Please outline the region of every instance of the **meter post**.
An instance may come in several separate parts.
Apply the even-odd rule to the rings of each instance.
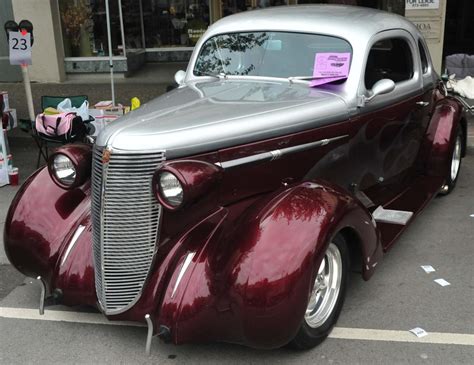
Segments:
[[[4,27],[9,45],[10,59],[10,65],[20,65],[21,67],[27,102],[29,117],[31,121],[35,121],[35,117],[31,87],[28,69],[28,65],[31,64],[31,49],[34,40],[33,35],[33,26],[31,22],[27,20],[22,20],[18,25],[14,20],[9,20],[4,25]]]

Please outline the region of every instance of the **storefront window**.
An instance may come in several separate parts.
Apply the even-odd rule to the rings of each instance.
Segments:
[[[244,11],[275,6],[288,5],[288,0],[222,0],[222,16],[226,16],[230,15]]]
[[[194,46],[199,38],[208,28],[210,21],[208,0],[142,0],[145,40],[145,44],[146,48],[185,46]],[[133,32],[130,27],[126,22],[125,27],[127,42],[131,39],[136,39],[140,38],[140,30],[135,26]],[[129,7],[124,7],[124,14],[130,14]],[[133,7],[138,9],[137,1],[133,1]]]
[[[223,17],[234,14],[244,11],[253,9],[252,8],[252,1],[250,0],[223,0],[222,3],[222,15]]]
[[[105,0],[60,0],[59,3],[63,34],[64,49],[66,57],[79,57],[102,56],[108,55],[108,46],[105,4]],[[112,50],[114,55],[123,55],[123,47],[121,38],[120,21],[117,1],[109,1],[111,30]]]
[[[232,14],[255,9],[292,4],[318,3],[356,5],[383,8],[392,12],[397,5],[402,4],[404,0],[108,0],[110,12],[112,51],[115,56],[120,56],[125,54],[124,50],[167,47],[193,47],[208,28],[211,22],[210,12],[212,7],[213,21]],[[106,17],[105,0],[59,0],[62,24],[65,53],[67,57],[108,56],[107,24]],[[121,26],[119,6],[120,2],[122,6],[123,20],[123,29]],[[122,41],[122,30],[124,34],[125,46]]]

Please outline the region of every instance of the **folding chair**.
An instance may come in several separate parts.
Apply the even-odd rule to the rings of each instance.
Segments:
[[[446,74],[442,76],[444,81],[449,81],[449,77],[454,74],[456,80],[461,80],[468,76],[474,77],[474,55],[460,54],[454,54],[446,57],[445,62]],[[474,99],[470,99],[454,93],[454,97],[458,99],[465,108],[466,112],[468,112],[474,116]]]
[[[59,146],[76,141],[76,139],[66,141],[53,138],[38,134],[34,126],[34,120],[33,122],[32,135],[39,149],[37,161],[37,168],[39,168],[41,157],[47,162],[49,157],[49,150],[48,152],[49,145],[55,145]],[[41,108],[43,112],[48,107],[56,108],[60,102],[62,102],[65,98],[69,98],[73,107],[79,108],[88,98],[86,95],[80,95],[78,96],[42,96],[41,101]],[[88,121],[82,121],[86,123]]]

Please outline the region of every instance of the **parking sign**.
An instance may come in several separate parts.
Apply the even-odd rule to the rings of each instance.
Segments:
[[[9,37],[10,65],[32,65],[31,44],[31,34],[28,32],[21,32],[19,31],[15,32],[9,31]]]

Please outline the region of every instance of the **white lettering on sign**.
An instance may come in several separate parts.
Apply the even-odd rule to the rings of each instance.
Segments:
[[[25,33],[19,32],[9,32],[9,57],[11,65],[32,65],[31,46],[31,34],[26,32]]]
[[[439,7],[439,0],[406,0],[406,9],[410,10],[436,9],[440,8]]]

